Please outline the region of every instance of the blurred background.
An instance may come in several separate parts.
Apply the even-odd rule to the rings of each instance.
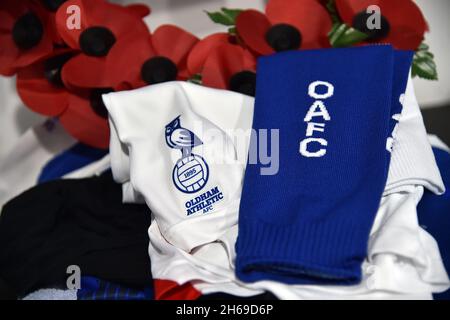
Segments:
[[[429,23],[430,31],[426,36],[426,42],[435,56],[439,77],[439,81],[428,81],[420,79],[415,79],[416,94],[423,112],[428,131],[439,135],[446,143],[450,145],[450,41],[448,33],[450,29],[450,0],[416,0]],[[139,1],[131,0],[112,0],[116,2],[125,4],[137,2],[150,4],[153,13],[145,20],[152,30],[162,24],[172,23],[184,28],[200,37],[219,31],[225,30],[222,26],[213,24],[206,15],[203,10],[214,11],[221,7],[236,8],[254,8],[262,10],[265,0],[143,0]],[[29,127],[41,122],[43,118],[23,106],[18,97],[15,88],[15,79],[0,77],[0,106],[1,110],[0,125],[0,157],[7,153],[13,146],[17,138]]]

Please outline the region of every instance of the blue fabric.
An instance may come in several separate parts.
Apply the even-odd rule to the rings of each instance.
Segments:
[[[95,277],[87,276],[81,276],[81,288],[77,292],[77,299],[80,300],[153,300],[154,298],[153,287],[141,288],[131,288],[99,279]]]
[[[58,179],[67,174],[90,164],[104,157],[108,152],[108,150],[94,148],[81,143],[77,143],[69,149],[56,156],[47,163],[43,168],[38,178],[38,183],[47,182],[53,180]]]
[[[354,48],[286,52],[262,58],[258,61],[256,97],[253,126],[254,130],[269,129],[279,129],[279,172],[275,175],[261,175],[262,163],[247,165],[240,207],[239,224],[239,233],[236,245],[236,275],[243,281],[273,280],[291,284],[353,284],[361,281],[361,265],[367,254],[368,237],[386,182],[390,155],[386,148],[386,142],[392,131],[392,115],[402,109],[398,98],[405,90],[413,52],[395,52],[391,46],[380,45]],[[317,107],[321,102],[326,106],[330,120]],[[306,116],[314,105],[313,111],[319,110],[320,115],[315,115],[308,120]],[[317,81],[324,81],[334,86],[334,92],[325,84],[311,85]],[[258,141],[253,134],[250,151],[256,148]],[[307,133],[308,122],[314,123],[314,131]]]
[[[429,191],[425,191],[424,195],[418,205],[418,213],[419,223],[435,238],[438,243],[441,255],[447,272],[450,272],[450,154],[443,150],[436,148],[432,148],[444,183],[447,191],[442,195],[438,196]],[[450,290],[443,293],[434,295],[434,298],[440,300],[450,300]]]

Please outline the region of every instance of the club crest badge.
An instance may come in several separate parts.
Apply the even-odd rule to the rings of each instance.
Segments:
[[[193,132],[181,126],[180,117],[179,116],[165,126],[165,137],[167,145],[171,148],[181,150],[181,158],[178,160],[173,169],[172,176],[173,182],[177,189],[184,193],[194,193],[202,189],[207,184],[209,173],[209,169],[207,164],[201,156],[192,153],[192,149],[203,143]]]

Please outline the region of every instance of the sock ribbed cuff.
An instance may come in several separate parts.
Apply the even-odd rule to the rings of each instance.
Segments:
[[[354,222],[344,219],[339,221],[333,220],[325,220],[292,225],[275,225],[255,220],[247,220],[240,224],[239,235],[240,239],[237,243],[236,273],[239,279],[246,282],[252,282],[260,280],[271,280],[294,284],[355,284],[360,282],[362,274],[361,265],[366,256],[367,244],[361,241],[368,232],[369,226],[359,226]]]

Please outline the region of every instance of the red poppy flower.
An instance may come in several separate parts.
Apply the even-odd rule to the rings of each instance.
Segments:
[[[97,148],[107,148],[109,144],[109,131],[107,119],[107,112],[101,100],[101,94],[112,90],[102,90],[98,89],[90,90],[80,90],[76,92],[69,91],[64,86],[61,79],[61,69],[65,62],[74,55],[73,50],[63,49],[55,52],[52,56],[26,67],[19,69],[17,76],[17,87],[18,93],[25,105],[34,111],[44,115],[58,117],[66,130],[74,137],[80,141]]]
[[[63,44],[63,41],[57,30],[55,20],[56,13],[60,6],[68,0],[40,0],[43,6],[47,11],[50,17],[51,22],[52,20],[51,27],[52,35],[54,42],[59,44]],[[148,6],[140,4],[131,4],[125,7],[130,8],[137,16],[142,18],[150,14],[151,10]]]
[[[56,13],[56,23],[57,29],[66,44],[73,49],[81,51],[81,53],[73,58],[65,64],[63,72],[63,80],[70,86],[85,88],[98,87],[96,88],[108,87],[109,80],[106,76],[106,66],[109,51],[130,35],[130,30],[133,35],[148,34],[148,29],[141,17],[150,11],[142,11],[142,5],[128,7],[124,7],[101,0],[94,1],[90,0],[70,0],[65,2],[60,7]],[[71,21],[71,15],[67,13],[67,9],[74,5],[78,6],[80,13],[80,29],[69,28],[67,23]]]
[[[109,88],[99,88],[97,89],[87,90],[78,94],[70,94],[69,96],[67,109],[58,117],[65,130],[79,141],[91,146],[98,148],[105,149],[109,147],[110,136],[110,132],[107,118],[108,114],[101,97],[102,94],[114,91]]]
[[[23,0],[19,1],[15,0],[2,0],[0,3],[0,74],[5,75],[10,75],[14,73],[17,68],[29,65],[51,53],[53,49],[51,26],[51,22],[45,10],[39,5],[33,1]]]
[[[221,45],[226,44],[236,44],[236,37],[232,36],[228,33],[216,33],[206,37],[200,41],[194,46],[189,54],[187,61],[187,66],[188,70],[192,75],[201,73],[206,60],[209,56],[211,52]]]
[[[146,17],[146,16],[150,15],[151,11],[151,8],[146,5],[137,3],[135,4],[130,4],[125,7],[128,9],[139,17],[142,18]]]
[[[428,29],[426,21],[418,6],[412,0],[336,0],[336,6],[340,16],[345,23],[369,35],[369,42],[378,42],[389,43],[398,49],[411,50],[416,50],[423,40],[424,34]],[[379,29],[369,29],[367,23],[368,19],[374,13],[367,13],[366,10],[370,5],[377,5],[380,9],[381,15],[380,20],[381,24]]]
[[[111,49],[108,60],[107,69],[107,77],[113,87],[123,86],[131,88],[138,88],[149,84],[153,84],[175,80],[186,80],[189,76],[186,66],[187,56],[194,45],[198,42],[198,38],[178,27],[171,25],[164,25],[157,28],[152,35],[149,34],[144,37],[140,35],[136,35],[132,37]]]
[[[50,17],[51,22],[51,29],[54,42],[59,44],[63,44],[63,41],[57,30],[55,21],[56,19],[56,13],[60,6],[68,0],[41,0],[44,7],[47,11]],[[125,7],[129,9],[139,17],[143,18],[151,13],[151,9],[147,6],[142,4],[130,4]]]
[[[211,51],[202,68],[202,84],[209,87],[229,90],[253,96],[255,95],[256,83],[256,61],[253,55],[247,50],[237,45],[229,44],[221,44]]]
[[[326,9],[316,0],[269,0],[264,14],[255,10],[247,10],[238,15],[236,22],[237,31],[239,36],[248,47],[255,52],[262,55],[267,55],[276,52],[301,49],[326,48],[331,46],[327,36],[332,27],[332,21]]]
[[[60,45],[63,45],[63,41],[56,28],[55,17],[56,12],[59,7],[65,2],[68,0],[41,0],[36,2],[39,4],[45,9],[50,21],[49,28],[49,29],[53,42]]]
[[[19,70],[17,76],[17,87],[18,93],[25,105],[35,112],[48,116],[56,116],[60,114],[66,109],[68,92],[62,83],[60,73],[61,66],[75,53],[70,50],[58,50],[46,59],[35,63]]]

